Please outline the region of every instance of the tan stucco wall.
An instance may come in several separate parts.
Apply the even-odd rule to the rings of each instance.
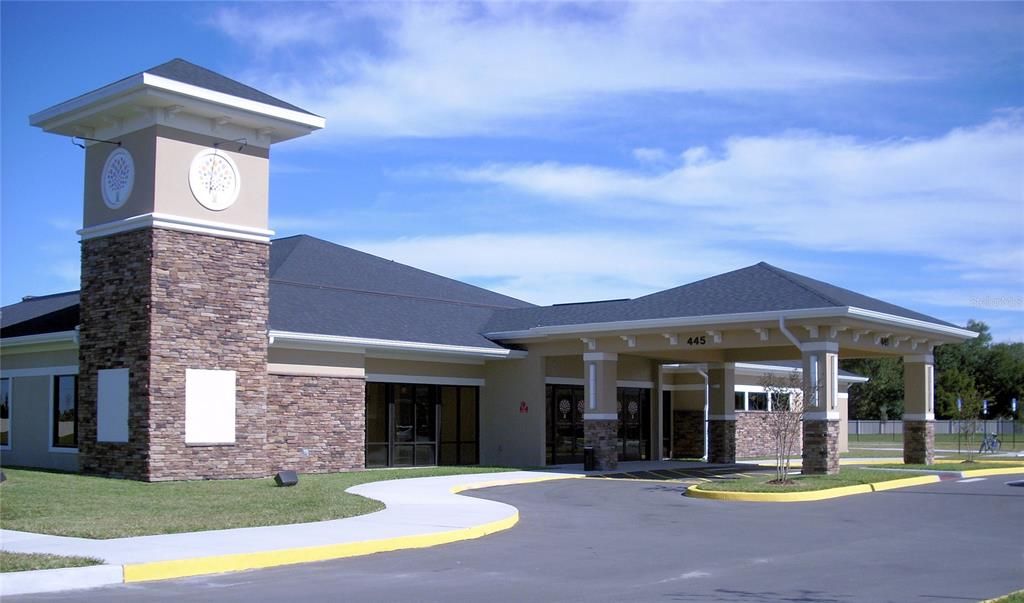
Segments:
[[[366,373],[370,375],[375,374],[395,375],[428,376],[454,378],[485,379],[485,370],[483,365],[454,363],[432,362],[371,358],[366,358],[365,363]]]
[[[123,206],[117,209],[111,209],[105,205],[102,197],[101,176],[102,169],[107,159],[117,146],[106,144],[93,144],[87,148],[85,161],[83,225],[87,227],[152,212],[153,208],[155,185],[156,125],[119,137],[122,147],[131,154],[135,170],[135,178],[131,194]]]
[[[488,362],[485,366],[486,384],[481,390],[480,421],[480,457],[482,465],[541,466],[545,464],[545,408],[544,357],[531,354],[528,358]],[[525,401],[529,407],[529,413],[520,413],[520,404]]]
[[[287,364],[353,368],[364,369],[364,358],[362,354],[349,353],[271,348],[268,353],[268,362],[274,364]]]
[[[703,412],[705,401],[705,393],[702,391],[672,391],[672,406],[673,410],[699,411]]]
[[[121,208],[111,209],[103,202],[100,182],[103,165],[116,146],[98,143],[89,147],[86,154],[83,225],[91,226],[153,212],[262,229],[266,229],[268,221],[269,150],[249,145],[238,151],[237,144],[164,126],[154,126],[119,137],[123,147],[131,153],[135,168],[135,179],[131,195]],[[232,206],[222,211],[212,211],[199,204],[191,192],[188,179],[191,162],[199,151],[213,147],[214,143],[221,143],[220,150],[234,161],[238,168],[241,185],[238,198]]]
[[[11,378],[10,449],[0,451],[3,466],[28,466],[73,471],[78,471],[78,455],[74,452],[53,452],[49,451],[52,428],[50,421],[51,390],[52,376],[33,376]]]
[[[571,356],[554,356],[546,358],[546,376],[553,378],[584,379],[585,370],[582,355],[575,355]]]
[[[248,145],[238,152],[238,143],[225,142],[212,138],[165,127],[158,127],[156,146],[156,189],[154,207],[157,212],[198,219],[209,220],[243,226],[265,229],[268,223],[269,173],[268,149]],[[219,151],[234,160],[238,168],[241,185],[238,198],[232,206],[222,211],[212,211],[199,204],[191,192],[188,180],[189,170],[193,159],[198,152],[212,148],[215,142],[222,142]]]
[[[30,353],[8,354],[0,353],[0,372],[8,370],[22,369],[73,366],[78,367],[78,353],[77,349]]]
[[[618,365],[617,376],[618,380],[623,380],[653,382],[656,381],[657,365],[654,361],[641,357],[624,355],[620,354],[618,358]]]

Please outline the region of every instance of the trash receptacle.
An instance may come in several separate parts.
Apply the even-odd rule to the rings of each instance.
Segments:
[[[585,471],[594,471],[596,468],[595,452],[593,446],[585,446],[584,449],[584,463],[583,461]]]

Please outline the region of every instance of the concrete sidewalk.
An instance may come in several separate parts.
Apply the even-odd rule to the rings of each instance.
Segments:
[[[355,517],[322,522],[100,540],[45,535],[0,529],[0,547],[5,551],[98,557],[107,565],[28,572],[0,573],[0,596],[88,588],[122,582],[198,575],[336,558],[404,548],[415,548],[474,538],[509,528],[519,520],[516,508],[494,501],[455,495],[458,491],[482,487],[580,477],[582,472],[566,470],[558,472],[507,472],[379,481],[352,487],[347,491],[381,501],[387,506],[382,511]]]
[[[518,509],[500,502],[455,495],[469,489],[580,477],[657,470],[695,470],[702,474],[737,465],[711,465],[701,462],[665,461],[622,462],[613,472],[584,472],[581,465],[552,466],[543,471],[520,471],[387,480],[357,485],[346,491],[384,502],[386,509],[372,514],[321,522],[99,540],[0,530],[0,546],[4,551],[97,557],[106,562],[98,566],[0,574],[0,596],[79,589],[122,583],[237,571],[355,556],[400,549],[420,548],[479,537],[512,527],[518,520]]]

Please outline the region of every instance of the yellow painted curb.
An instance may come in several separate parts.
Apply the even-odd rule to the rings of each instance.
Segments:
[[[510,516],[490,523],[448,531],[358,542],[196,558],[123,565],[124,582],[139,582],[273,567],[277,566],[344,558],[397,550],[423,548],[481,537],[511,528],[519,521],[519,514],[516,509]],[[566,475],[520,479],[496,480],[469,484],[453,487],[451,491],[456,493],[472,489],[582,477],[578,475]]]
[[[880,482],[870,484],[874,491],[882,491],[900,488],[939,482],[941,480],[940,476],[932,474],[933,475],[927,475]]]
[[[1019,474],[1024,474],[1024,466],[1014,466],[1016,467],[994,468],[989,469],[969,470],[960,472],[962,477],[966,478],[973,477]]]
[[[927,475],[875,483],[841,487],[803,492],[774,493],[709,491],[700,489],[698,485],[690,486],[686,491],[686,495],[699,498],[732,501],[757,502],[802,502],[815,501],[906,487],[938,482],[940,478],[936,475]]]

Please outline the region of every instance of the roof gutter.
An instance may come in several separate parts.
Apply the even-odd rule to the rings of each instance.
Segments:
[[[527,339],[608,331],[620,331],[644,329],[664,329],[694,327],[727,323],[774,322],[787,319],[828,318],[851,318],[867,320],[905,328],[910,328],[963,339],[975,338],[979,334],[965,329],[848,306],[792,310],[725,314],[688,317],[676,317],[561,325],[537,326],[522,330],[491,332],[483,334],[490,339],[504,340]]]
[[[364,353],[369,350],[375,350],[395,352],[414,352],[496,359],[521,358],[526,356],[526,352],[502,348],[493,348],[406,341],[317,334],[271,330],[268,334],[270,345],[281,348],[300,349],[314,349],[355,353]]]
[[[13,337],[0,339],[0,348],[4,353],[11,354],[63,349],[72,349],[78,345],[78,329],[73,330]]]

